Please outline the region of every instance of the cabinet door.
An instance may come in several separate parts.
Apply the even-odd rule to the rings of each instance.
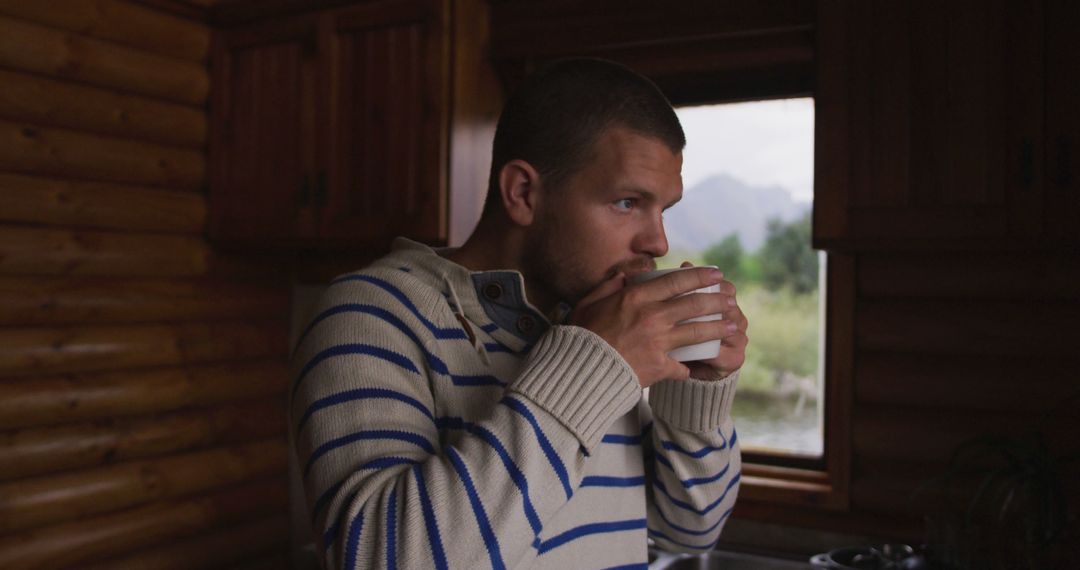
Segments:
[[[855,1],[819,3],[815,241],[822,247],[939,246],[945,241],[972,247],[991,247],[1011,239],[1034,239],[1040,230],[1042,127],[1041,1],[992,0],[977,3]]]
[[[1047,56],[1046,99],[1047,106],[1046,161],[1048,203],[1047,212],[1047,227],[1050,239],[1054,244],[1080,245],[1080,141],[1080,53],[1080,43],[1077,39],[1077,32],[1080,28],[1080,5],[1071,0],[1047,0],[1046,23]]]
[[[353,243],[378,240],[400,234],[431,243],[445,243],[447,230],[446,157],[449,94],[447,8],[446,1],[420,0],[396,0],[367,4],[335,13],[333,20],[330,81],[332,118],[330,122],[328,193],[322,219],[323,236],[334,242]]]
[[[252,246],[272,246],[290,243],[314,232],[315,165],[317,158],[314,90],[316,83],[316,27],[313,19],[297,19],[224,32],[218,36],[214,59],[215,90],[212,113],[215,129],[210,154],[213,160],[211,184],[210,235],[224,241]]]

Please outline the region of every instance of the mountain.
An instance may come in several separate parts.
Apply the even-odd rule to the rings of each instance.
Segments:
[[[786,222],[801,216],[811,208],[810,202],[795,202],[787,190],[779,186],[752,186],[725,173],[714,175],[684,191],[683,199],[665,214],[665,226],[670,249],[674,251],[701,251],[733,232],[738,234],[744,250],[753,251],[760,247],[764,241],[766,220],[779,217]]]

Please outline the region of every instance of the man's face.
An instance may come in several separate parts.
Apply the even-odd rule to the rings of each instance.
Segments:
[[[524,268],[526,279],[554,299],[574,304],[600,283],[620,270],[629,275],[655,269],[654,257],[666,255],[668,247],[661,214],[682,197],[682,152],[674,154],[659,140],[619,127],[605,129],[595,142],[593,160],[572,176],[562,188],[545,190],[528,237]]]

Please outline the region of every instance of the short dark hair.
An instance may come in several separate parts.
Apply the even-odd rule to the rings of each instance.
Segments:
[[[550,63],[528,76],[507,102],[499,118],[494,141],[488,191],[484,214],[488,214],[501,204],[499,173],[505,164],[514,159],[526,160],[541,174],[546,188],[559,188],[586,163],[593,152],[593,145],[605,128],[619,126],[658,139],[674,153],[681,152],[685,146],[685,134],[670,102],[652,81],[620,64],[596,58],[569,58]]]

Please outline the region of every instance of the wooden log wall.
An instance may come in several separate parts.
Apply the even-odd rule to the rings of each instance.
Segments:
[[[223,254],[205,240],[209,29],[208,25],[130,0],[0,0],[0,297],[0,568],[143,568],[286,567],[288,538],[284,401],[289,285],[273,267]]]
[[[912,493],[931,477],[945,473],[952,451],[964,441],[990,433],[1025,436],[1039,429],[1048,437],[1052,455],[1080,452],[1080,355],[1076,323],[1080,321],[1080,267],[1073,252],[1021,251],[1008,252],[896,252],[866,253],[858,255],[855,322],[854,413],[852,420],[852,509],[886,518],[911,517],[934,510],[933,496]],[[1066,481],[1075,500],[1079,488],[1074,465]]]

